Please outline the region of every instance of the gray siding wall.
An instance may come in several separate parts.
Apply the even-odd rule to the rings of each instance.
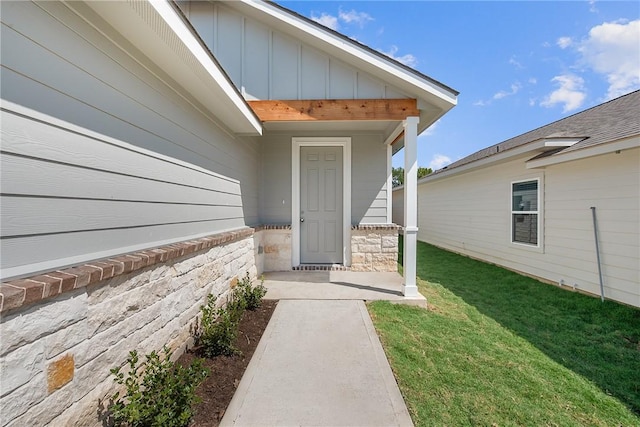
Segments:
[[[33,273],[94,259],[258,223],[258,199],[259,147],[256,140],[235,137],[223,129],[207,111],[103,22],[92,18],[100,33],[63,3],[1,2],[2,71],[1,82],[3,104],[1,173],[2,211],[2,278]]]
[[[392,194],[392,222],[400,226],[404,226],[404,188],[399,188],[401,189],[394,190]]]
[[[597,209],[601,256],[606,297],[640,307],[640,149],[629,150],[548,166],[543,169],[525,169],[525,158],[422,184],[418,188],[419,206],[419,239],[458,252],[482,259],[558,283],[562,280],[566,286],[576,285],[577,289],[599,295],[599,284],[592,219],[590,207],[594,205]],[[541,178],[542,223],[540,234],[543,246],[539,249],[511,243],[510,232],[510,201],[511,181]]]
[[[379,134],[344,134],[304,133],[298,132],[294,134],[282,133],[265,135],[261,143],[261,156],[262,160],[260,206],[260,221],[265,224],[291,224],[291,174],[292,138],[308,136],[352,136],[352,172],[351,176],[352,196],[352,206],[351,217],[352,225],[365,224],[385,224],[387,220],[387,188],[387,166],[386,149],[383,145],[383,137]]]
[[[268,27],[254,19],[242,15],[229,6],[215,2],[191,1],[180,1],[180,6],[209,49],[213,52],[237,87],[242,90],[247,99],[273,100],[312,99],[407,98],[401,91],[314,48],[304,44],[284,33]]]

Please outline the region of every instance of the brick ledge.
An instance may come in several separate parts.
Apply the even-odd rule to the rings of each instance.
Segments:
[[[363,224],[359,225],[352,225],[350,230],[378,230],[396,231],[404,229],[400,226],[395,224]],[[266,230],[291,230],[291,224],[262,224],[255,226],[255,232]]]
[[[114,277],[125,274],[217,246],[238,241],[254,234],[254,229],[248,227],[237,230],[215,234],[201,238],[167,245],[159,247],[125,254],[109,258],[100,259],[77,266],[44,273],[25,278],[8,281],[0,284],[0,313],[28,306],[43,300]]]
[[[363,224],[357,225],[351,227],[352,230],[378,230],[393,231],[397,231],[402,229],[402,227],[395,224]]]

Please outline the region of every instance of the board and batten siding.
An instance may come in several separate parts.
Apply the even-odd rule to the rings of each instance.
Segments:
[[[1,76],[2,98],[1,211],[2,279],[18,277],[99,258],[185,240],[258,223],[258,195],[259,147],[255,139],[233,137],[209,112],[96,16],[84,17],[61,2],[1,2],[2,71]]]
[[[600,294],[591,207],[596,206],[605,297],[640,307],[640,149],[629,149],[618,154],[614,153],[548,166],[543,169],[526,169],[524,158],[437,180],[424,182],[419,185],[419,240],[548,280],[594,294]],[[510,194],[512,181],[540,178],[542,220],[541,231],[542,247],[538,249],[510,242]]]
[[[239,13],[230,6],[215,2],[191,1],[180,1],[179,5],[209,49],[212,51],[234,83],[248,100],[345,99],[359,99],[408,98],[405,94],[379,80],[287,35]]]
[[[352,138],[351,192],[352,196],[351,217],[352,225],[369,224],[387,224],[387,218],[387,156],[386,147],[381,134],[342,134],[304,133],[298,132],[294,134],[282,133],[265,135],[261,143],[261,156],[262,160],[260,204],[260,219],[263,224],[291,224],[291,215],[292,167],[291,163],[292,137],[317,136],[348,136]]]

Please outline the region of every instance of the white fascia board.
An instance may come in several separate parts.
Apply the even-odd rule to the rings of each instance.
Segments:
[[[384,141],[384,145],[391,145],[395,140],[404,130],[404,126],[403,122],[399,122],[399,123],[388,136]]]
[[[237,134],[262,135],[262,124],[216,61],[202,45],[197,37],[168,0],[148,0],[143,2],[87,1],[86,5],[93,10],[122,36],[152,61],[217,118],[219,124]]]
[[[251,124],[257,133],[262,133],[262,125],[260,121],[256,116],[247,103],[230,81],[219,65],[211,59],[210,54],[203,48],[198,39],[184,22],[172,5],[168,2],[172,0],[148,0],[151,5],[168,25],[176,34],[198,61],[202,65],[224,93],[235,105],[238,110],[242,113]]]
[[[584,148],[566,153],[559,153],[549,157],[541,159],[526,161],[526,169],[540,168],[556,164],[582,159],[599,155],[606,154],[621,150],[636,148],[640,147],[640,136],[635,136],[630,138]]]
[[[418,183],[419,184],[426,182],[433,181],[480,168],[496,163],[507,161],[513,158],[527,154],[545,148],[545,140],[542,139],[511,149],[474,161],[452,169],[430,174],[420,179]]]
[[[569,147],[585,139],[587,137],[574,137],[576,138],[559,137],[557,138],[553,137],[543,139],[545,148],[552,148]]]
[[[332,47],[340,50],[386,73],[388,79],[399,80],[413,87],[414,91],[422,92],[422,97],[433,102],[446,112],[457,104],[457,94],[428,80],[422,79],[418,76],[389,61],[377,56],[353,43],[348,42],[340,37],[330,32],[314,26],[295,16],[284,12],[271,4],[262,1],[248,0],[241,0],[239,3],[249,6],[264,13],[271,17],[292,27],[296,30],[305,34]],[[408,87],[400,85],[401,90]],[[437,101],[432,98],[436,97]]]

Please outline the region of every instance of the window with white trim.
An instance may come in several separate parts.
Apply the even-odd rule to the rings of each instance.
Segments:
[[[512,209],[511,213],[512,219],[512,242],[517,243],[538,246],[539,241],[538,237],[539,225],[539,179],[531,180],[512,183],[512,189],[511,193],[512,203]]]

